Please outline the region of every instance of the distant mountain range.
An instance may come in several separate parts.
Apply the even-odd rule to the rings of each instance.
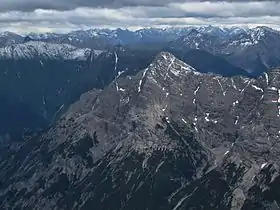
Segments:
[[[163,29],[157,28],[146,28],[134,31],[131,31],[127,29],[117,29],[113,30],[109,29],[96,29],[75,31],[65,34],[48,33],[44,34],[39,34],[31,33],[26,35],[35,40],[59,40],[63,42],[67,42],[73,45],[80,45],[93,38],[98,39],[103,39],[107,40],[111,44],[119,44],[123,45],[135,43],[148,43],[163,42],[172,41],[184,36],[188,35],[191,31],[196,30],[201,33],[206,34],[211,34],[218,37],[222,39],[227,39],[230,37],[237,36],[240,34],[248,34],[252,33],[259,28],[273,32],[279,32],[267,27],[259,27],[251,29],[246,29],[234,27],[232,28],[223,28],[211,26],[207,27],[195,27],[173,28],[167,28]]]
[[[199,27],[169,28],[162,29],[158,28],[146,28],[135,31],[131,31],[126,29],[117,29],[113,30],[109,29],[96,29],[73,31],[65,34],[51,33],[41,33],[43,34],[30,33],[25,36],[14,34],[16,33],[6,32],[0,33],[0,46],[5,46],[8,44],[21,43],[28,37],[33,40],[59,43],[70,44],[79,47],[90,47],[89,45],[94,43],[102,41],[114,45],[118,44],[123,45],[139,43],[156,43],[173,41],[181,37],[189,35],[191,32],[196,31],[202,34],[206,34],[218,37],[219,39],[226,40],[230,39],[233,37],[238,37],[242,38],[241,43],[250,42],[255,40],[247,41],[249,40],[244,39],[246,35],[251,36],[257,36],[252,38],[258,40],[257,34],[260,29],[266,31],[273,33],[279,33],[279,32],[270,28],[266,27],[259,27],[251,29],[247,29],[235,27],[229,28],[223,28],[211,26],[205,27]]]
[[[280,32],[267,27],[259,27],[248,29],[235,27],[231,28],[222,28],[211,26],[206,27],[168,28],[164,29],[148,28],[134,31],[119,29],[114,30],[106,29],[96,29],[75,31],[65,34],[50,33],[40,34],[31,33],[26,36],[22,36],[8,32],[0,33],[0,47],[12,46],[12,45],[25,43],[31,41],[37,41],[56,44],[65,44],[74,46],[80,48],[88,48],[98,50],[107,50],[113,48],[116,44],[130,48],[140,48],[159,52],[163,50],[178,54],[186,53],[187,51],[196,49],[208,52],[225,60],[235,67],[243,69],[254,77],[269,69],[280,66]]]
[[[279,32],[266,27],[258,27],[246,31],[235,33],[229,36],[224,37],[218,36],[213,33],[204,33],[194,29],[186,36],[183,36],[171,43],[168,47],[176,51],[182,51],[184,52],[190,49],[200,49],[221,57],[225,59],[235,66],[245,69],[246,71],[254,76],[258,76],[263,72],[271,68],[280,67],[280,34]]]

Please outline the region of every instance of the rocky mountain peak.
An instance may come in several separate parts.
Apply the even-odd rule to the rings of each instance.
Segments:
[[[5,190],[1,190],[0,207],[26,206],[31,209],[36,206],[39,208],[82,209],[122,209],[190,209],[199,206],[204,209],[254,209],[258,205],[262,209],[271,209],[279,204],[279,179],[279,129],[280,125],[279,98],[280,82],[278,69],[254,79],[239,76],[227,78],[212,74],[201,74],[168,52],[159,53],[151,64],[134,76],[117,77],[105,90],[92,90],[81,96],[80,100],[73,104],[55,126],[34,141],[28,140],[22,148],[10,155],[11,159],[4,168],[7,173],[1,174]],[[6,199],[12,194],[20,194],[21,199],[12,200]],[[8,174],[12,169],[13,175]],[[35,193],[37,200],[33,200]]]
[[[156,67],[161,70],[161,73],[165,74],[169,73],[170,69],[174,75],[185,74],[191,71],[193,71],[193,73],[195,73],[199,74],[194,68],[175,57],[174,55],[168,52],[160,52],[156,57],[154,61],[150,66],[151,67]],[[174,70],[174,65],[176,70],[175,72]],[[176,69],[176,67],[178,67],[181,69]],[[167,69],[166,67],[167,65]]]

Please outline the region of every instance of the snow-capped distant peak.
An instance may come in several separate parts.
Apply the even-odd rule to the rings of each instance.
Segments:
[[[43,59],[51,59],[55,60],[59,59],[64,60],[86,60],[90,54],[91,50],[92,49],[86,48],[78,48],[70,45],[64,44],[59,44],[47,43],[39,41],[30,41],[25,43],[13,45],[1,48],[0,49],[0,58],[5,59],[30,59],[34,58],[39,57]],[[95,54],[99,55],[102,51],[95,51]]]
[[[5,32],[0,32],[0,37],[4,37],[12,35],[17,35],[13,33],[8,31],[3,31]]]

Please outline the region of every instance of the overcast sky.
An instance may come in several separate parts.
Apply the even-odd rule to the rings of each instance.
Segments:
[[[251,26],[264,25],[275,28],[280,28],[280,1],[245,1],[239,0],[223,1],[213,0],[207,1],[173,0],[0,0],[0,30],[3,31],[7,30],[21,33],[34,32],[66,32],[72,30],[92,28],[115,28],[119,27],[123,28],[136,29],[143,27],[157,27],[176,26],[199,25],[207,25],[212,24],[226,26]]]

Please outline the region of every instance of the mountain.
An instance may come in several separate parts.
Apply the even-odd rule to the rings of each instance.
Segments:
[[[65,34],[34,34],[34,33],[27,35],[35,40],[49,42],[60,43],[64,43],[69,44],[80,47],[91,47],[95,44],[99,42],[104,42],[100,47],[107,47],[111,45],[122,45],[146,43],[159,43],[174,40],[181,36],[186,34],[189,29],[172,29],[167,30],[150,28],[151,29],[141,29],[136,31],[132,31],[125,29],[114,29],[116,30],[108,29],[99,29],[81,30],[75,31]]]
[[[5,32],[0,33],[0,47],[2,47],[7,46],[12,44],[21,43],[23,41],[23,37],[17,34],[10,32],[7,31]]]
[[[124,75],[132,75],[141,69],[146,67],[153,60],[153,54],[134,51],[129,51],[120,47],[116,47],[106,51],[102,51],[86,48],[79,48],[64,44],[56,44],[34,41],[30,41],[25,43],[11,45],[0,49],[0,97],[1,101],[0,106],[0,137],[6,134],[17,136],[11,139],[19,140],[22,133],[27,129],[33,131],[39,129],[44,129],[58,118],[68,106],[79,98],[81,94],[94,88],[102,89],[113,81],[117,77]]]
[[[213,73],[228,77],[239,75],[247,76],[251,76],[250,74],[243,69],[239,67],[235,66],[222,57],[215,55],[203,50],[197,49],[190,49],[186,51],[184,50],[170,50],[170,53],[171,52],[183,61],[189,64],[194,67],[200,72],[205,73]]]
[[[159,52],[163,50],[171,52],[181,51],[185,53],[192,49],[202,50],[224,59],[237,68],[243,69],[252,76],[258,76],[269,69],[279,67],[280,63],[279,51],[280,47],[280,32],[267,27],[261,26],[249,29],[235,27],[229,28],[223,27],[209,26],[193,27],[152,28],[145,28],[134,31],[126,29],[94,29],[73,31],[65,34],[51,33],[41,33],[43,34],[30,33],[25,37],[11,33],[5,32],[0,35],[0,46],[9,46],[13,44],[25,43],[27,41],[38,41],[55,44],[65,44],[81,48],[87,48],[105,51],[112,48],[116,45],[121,45],[128,48],[132,47],[153,48],[160,48]]]
[[[54,44],[37,41],[27,41],[26,43],[13,45],[8,46],[0,49],[0,59],[6,59],[23,60],[37,58],[41,59],[60,60],[87,60],[91,53],[93,53],[93,56],[97,56],[103,52],[98,50],[92,52],[91,50],[87,48],[83,49],[64,44]]]
[[[28,34],[33,40],[37,40],[60,43],[64,43],[69,44],[80,47],[89,47],[93,41],[98,40],[106,40],[108,45],[111,44],[111,45],[120,44],[122,45],[135,44],[159,43],[173,41],[183,36],[187,36],[191,30],[197,30],[202,33],[207,34],[211,34],[218,37],[222,39],[243,33],[246,33],[247,30],[240,28],[223,28],[212,26],[194,27],[188,26],[190,27],[181,27],[159,28],[145,28],[133,31],[126,29],[99,29],[79,30],[70,32],[66,34],[48,33],[39,34],[33,33]]]
[[[150,209],[154,210],[161,209],[232,209],[279,209],[280,198],[279,151],[280,153],[279,136],[280,116],[279,112],[280,70],[274,69],[256,79],[239,76],[227,78],[212,74],[203,74],[198,72],[191,66],[180,61],[171,54],[163,52],[157,55],[152,63],[134,76],[122,77],[115,80],[107,87],[102,90],[93,89],[85,94],[65,112],[58,122],[42,135],[30,137],[20,146],[7,147],[1,154],[0,193],[0,209],[7,209]]]
[[[13,128],[14,117],[19,116],[18,130],[25,128],[24,123],[28,124],[27,128],[35,127],[48,124],[55,120],[59,109],[73,102],[83,93],[93,88],[103,88],[115,79],[120,72],[133,75],[149,64],[156,54],[164,50],[172,53],[185,62],[190,64],[200,72],[206,73],[210,72],[226,76],[244,75],[256,77],[269,69],[280,65],[279,50],[279,32],[266,27],[259,27],[251,29],[229,28],[222,28],[211,26],[205,27],[195,27],[156,29],[150,28],[133,31],[119,29],[115,30],[105,29],[95,29],[84,31],[76,31],[65,34],[48,33],[44,34],[36,34],[32,33],[25,37],[8,32],[0,33],[0,44],[5,46],[0,48],[0,79],[1,83],[0,98],[4,100],[1,106],[13,111],[14,115],[9,117],[10,121],[5,120],[9,112],[4,111],[0,131],[1,136]],[[118,71],[115,71],[116,56],[115,51],[118,56]],[[63,98],[56,95],[66,88]],[[30,117],[30,122],[26,123],[26,114]],[[48,100],[48,105],[44,105],[46,96]],[[54,86],[50,81],[55,82]]]
[[[192,29],[188,34],[174,41],[172,41],[166,49],[175,50],[187,51],[191,49],[198,49],[203,50],[223,58],[230,62],[231,64],[243,69],[244,69],[253,76],[258,76],[269,69],[279,67],[280,63],[279,51],[280,47],[280,34],[279,32],[266,27],[256,27],[256,28],[240,31],[237,33],[230,33],[226,36],[217,35],[217,31],[216,33],[203,30]]]
[[[235,43],[235,45],[246,46],[241,49],[235,50],[228,58],[229,61],[245,69],[249,72],[252,72],[256,74],[262,73],[265,70],[272,68],[279,67],[280,65],[280,55],[279,57],[280,50],[279,45],[280,47],[280,34],[278,31],[274,31],[268,28],[262,27],[257,27],[259,28],[252,29],[250,35],[249,39],[245,40],[247,41],[242,41],[242,38],[238,43],[238,39],[237,39],[229,44]]]

